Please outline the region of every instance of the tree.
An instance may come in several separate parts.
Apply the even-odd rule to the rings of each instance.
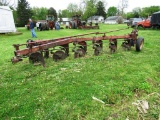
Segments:
[[[60,9],[58,12],[58,19],[59,17],[61,22],[62,20],[62,11]]]
[[[129,12],[125,15],[127,19],[132,18],[134,18],[134,16],[133,12]]]
[[[134,8],[132,12],[135,18],[139,18],[140,16],[141,8],[139,7],[135,7],[137,8]]]
[[[48,14],[48,9],[44,7],[39,8],[37,7],[33,7],[32,10],[33,15],[32,18],[36,20],[45,20],[46,18],[47,12]]]
[[[61,13],[63,18],[66,18],[71,16],[69,10],[65,9],[64,11],[63,9]]]
[[[151,7],[146,7],[142,8],[142,12],[141,10],[140,15],[141,16],[146,18],[151,15],[155,12],[160,11],[160,6],[149,6]]]
[[[115,16],[116,15],[118,11],[116,7],[112,6],[113,7],[109,7],[107,12],[107,16]]]
[[[73,15],[77,14],[78,10],[78,5],[73,3],[70,3],[67,8],[68,11]]]
[[[84,11],[83,19],[86,20],[88,20],[86,19],[96,14],[97,11],[95,3],[95,0],[88,0],[86,4],[85,13]]]
[[[118,13],[119,15],[123,15],[124,13],[124,9],[128,7],[128,0],[120,0],[118,7]]]
[[[48,11],[48,15],[53,15],[54,17],[54,21],[58,20],[57,19],[57,14],[56,10],[52,7],[50,7]]]
[[[106,14],[105,10],[106,12],[104,5],[105,4],[101,1],[99,1],[96,5],[96,7],[97,11],[95,15],[104,16],[102,17],[106,18]]]
[[[17,22],[17,10],[12,8],[11,9],[13,13],[13,17],[15,22]],[[18,24],[16,23],[15,23],[16,25]]]
[[[78,4],[70,3],[67,8],[67,11],[64,12],[67,12],[67,17],[72,17],[74,15],[81,15],[82,13],[81,5],[78,6]]]
[[[18,24],[19,27],[23,27],[28,23],[28,19],[31,18],[32,14],[29,4],[26,0],[18,0],[17,14],[18,22],[17,20]]]

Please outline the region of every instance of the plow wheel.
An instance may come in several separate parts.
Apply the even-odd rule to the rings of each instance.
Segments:
[[[40,52],[38,52],[30,54],[29,58],[29,62],[36,65],[36,63],[41,63],[45,68],[45,62],[43,56]]]
[[[61,50],[59,50],[53,53],[53,60],[56,62],[60,60],[62,60],[66,58],[67,57],[67,53],[66,55],[65,51]]]
[[[136,42],[136,51],[141,51],[143,47],[144,42],[144,38],[140,37],[139,37]]]
[[[74,53],[74,58],[84,57],[85,55],[85,50],[84,49],[80,47],[80,48],[77,49]]]

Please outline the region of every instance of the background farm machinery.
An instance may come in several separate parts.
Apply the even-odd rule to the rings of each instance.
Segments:
[[[81,15],[75,15],[71,17],[73,18],[72,19],[69,23],[69,28],[74,29],[78,29],[76,28],[81,29],[99,29],[99,27],[97,23],[94,27],[91,22],[88,26],[85,21],[81,21]]]
[[[124,39],[124,41],[122,43],[122,47],[126,49],[126,50],[130,50],[132,46],[135,46],[136,50],[137,51],[141,51],[142,48],[144,43],[144,38],[140,37],[138,37],[138,32],[137,30],[133,30],[132,32],[126,35],[116,36],[109,36],[105,35],[109,32],[95,32],[84,34],[66,37],[59,38],[48,40],[39,40],[35,41],[31,40],[27,40],[27,43],[23,44],[14,44],[15,51],[14,52],[15,56],[11,59],[12,63],[16,63],[20,61],[22,61],[23,58],[29,57],[29,61],[32,63],[35,63],[40,62],[45,68],[45,62],[44,58],[49,58],[50,55],[49,55],[51,52],[54,61],[56,61],[64,59],[69,55],[70,48],[69,45],[71,43],[73,44],[72,51],[73,53],[74,51],[74,58],[84,57],[87,51],[87,41],[92,41],[92,46],[94,50],[94,55],[96,55],[96,56],[100,54],[103,48],[103,44],[104,40],[108,40],[109,42],[109,48],[111,53],[112,53],[116,52],[117,48],[117,43],[118,39]],[[97,36],[89,37],[84,37],[89,35],[95,35]],[[20,49],[21,46],[27,46],[23,49]],[[114,30],[117,31],[122,30],[124,29],[120,29],[118,30]],[[112,32],[114,31],[109,31]]]
[[[52,31],[55,26],[54,17],[53,15],[46,15],[46,21],[41,22],[43,21],[39,22],[38,23],[37,21],[36,26],[39,31],[47,30],[51,29]]]
[[[54,17],[53,15],[46,15],[46,20],[43,20],[33,21],[34,25],[37,29],[37,30],[42,31],[51,29],[52,31],[55,26]],[[30,29],[30,25],[29,22],[26,26],[29,31]]]

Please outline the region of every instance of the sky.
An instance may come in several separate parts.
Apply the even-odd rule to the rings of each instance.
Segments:
[[[61,10],[66,9],[69,3],[75,3],[79,4],[81,0],[27,0],[30,5],[30,7],[44,7],[48,8],[53,7],[58,13],[58,10]],[[156,6],[160,6],[160,0],[128,0],[128,6],[125,10],[125,12],[131,12],[134,8],[138,7],[143,8],[143,7]],[[109,7],[113,6],[117,7],[119,3],[120,0],[103,0],[107,2],[106,11]]]

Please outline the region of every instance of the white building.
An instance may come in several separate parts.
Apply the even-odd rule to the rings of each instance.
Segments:
[[[121,18],[123,23],[123,19],[122,16],[109,16],[109,17],[105,19],[104,23],[109,24],[118,24],[119,23],[118,19],[119,21]]]
[[[12,10],[7,6],[0,6],[0,33],[3,33],[16,32],[16,30],[14,22]]]
[[[69,22],[73,19],[69,18],[62,18],[61,21],[59,17],[58,20],[61,24],[69,24]]]
[[[104,22],[104,17],[102,16],[92,16],[87,19],[87,23],[91,23],[89,22],[96,23],[100,23]]]

